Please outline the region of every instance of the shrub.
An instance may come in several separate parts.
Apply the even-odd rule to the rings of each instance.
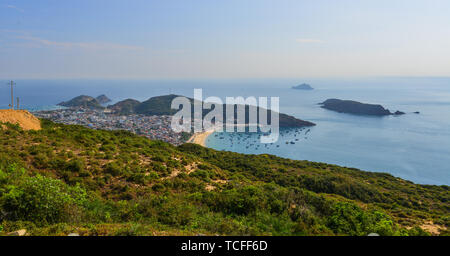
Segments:
[[[208,171],[199,169],[195,171],[190,174],[189,176],[194,177],[196,177],[205,181],[208,181],[209,179],[209,175]]]
[[[8,190],[2,196],[0,200],[2,208],[5,210],[7,218],[13,220],[33,221],[37,223],[53,223],[70,220],[80,216],[71,216],[69,210],[72,208],[82,207],[86,200],[86,191],[79,186],[71,187],[61,181],[39,175],[35,177],[28,177],[14,186],[9,186]]]
[[[209,166],[204,164],[200,164],[199,163],[198,168],[204,170],[208,170],[213,169]]]
[[[194,206],[189,204],[184,201],[173,198],[169,198],[171,199],[164,203],[158,209],[158,221],[164,224],[170,225],[178,227],[181,226],[185,226],[189,224],[192,220],[195,215],[196,210]]]
[[[159,163],[155,162],[153,162],[152,165],[153,170],[157,172],[164,172],[168,169],[165,166]]]
[[[168,161],[167,157],[166,157],[162,155],[159,154],[152,157],[153,162],[154,161],[159,162],[166,162]]]
[[[152,187],[152,190],[159,192],[157,191],[163,191],[165,188],[164,184],[158,183],[156,185],[155,183]]]
[[[121,174],[122,171],[120,167],[117,163],[113,162],[109,163],[105,166],[105,171],[113,176],[117,176]]]
[[[146,177],[144,173],[134,173],[127,177],[127,181],[133,182],[138,184],[145,185],[148,179],[147,176]]]
[[[69,172],[70,171],[78,173],[82,172],[84,169],[84,162],[82,160],[76,159],[72,159],[67,163],[66,168]]]
[[[257,188],[253,186],[249,186],[239,189],[232,189],[221,192],[218,192],[210,194],[206,194],[205,200],[215,211],[219,211],[230,214],[245,215],[255,212],[258,208],[262,208],[262,204],[264,203],[264,199]]]
[[[39,169],[44,169],[48,167],[49,166],[48,163],[49,160],[47,156],[41,153],[38,153],[34,158],[33,162],[33,166]]]
[[[366,212],[352,203],[341,202],[334,205],[332,215],[328,219],[327,225],[337,234],[360,235],[366,235],[373,232],[382,235],[393,235],[393,223],[387,215],[378,211],[370,211]]]

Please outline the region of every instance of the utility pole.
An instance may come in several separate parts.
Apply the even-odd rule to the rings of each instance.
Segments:
[[[19,97],[17,97],[16,100],[16,105],[17,103],[16,108],[18,110],[20,110],[19,99]]]
[[[13,83],[15,82],[11,80],[9,84],[10,84],[11,88],[11,104],[8,106],[10,106],[13,111],[14,109],[14,99],[13,90],[13,86],[17,83]]]

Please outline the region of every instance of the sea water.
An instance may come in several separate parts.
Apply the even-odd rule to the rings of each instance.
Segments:
[[[293,159],[316,161],[356,168],[368,171],[385,172],[418,183],[425,184],[450,185],[450,78],[391,78],[341,79],[270,79],[179,81],[169,80],[153,81],[135,80],[17,80],[15,94],[20,97],[23,107],[32,110],[55,108],[56,104],[82,94],[93,96],[105,94],[115,102],[128,98],[132,98],[142,101],[154,96],[163,95],[171,93],[193,97],[193,88],[202,88],[204,96],[219,96],[225,101],[225,96],[260,96],[280,98],[280,112],[316,123],[315,128],[283,130],[277,143],[265,145],[259,143],[258,134],[221,133],[209,136],[205,144],[212,148],[250,154],[260,154],[265,153]],[[335,98],[360,101],[366,103],[380,104],[394,112],[398,110],[406,112],[403,116],[387,116],[383,117],[359,116],[334,112],[322,108],[317,104],[329,98]],[[10,100],[10,92],[5,80],[0,82],[0,108],[6,108]],[[294,90],[289,87],[306,82],[316,89],[310,91]]]

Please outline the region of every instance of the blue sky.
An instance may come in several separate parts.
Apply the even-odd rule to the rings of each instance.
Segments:
[[[314,1],[290,0],[232,0],[222,1],[200,0],[63,0],[0,0],[0,78],[8,79],[29,78],[166,78],[170,79],[213,78],[274,78],[329,77],[400,76],[450,76],[450,1],[444,0],[338,0],[318,0]]]

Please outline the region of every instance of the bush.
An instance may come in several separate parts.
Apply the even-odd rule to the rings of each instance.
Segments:
[[[49,160],[47,156],[41,153],[38,153],[34,158],[33,162],[33,166],[39,169],[44,169],[48,167],[49,166],[48,163]]]
[[[78,173],[82,172],[84,169],[84,162],[82,160],[76,159],[71,159],[67,164],[66,168],[69,172],[70,171]]]
[[[255,212],[259,208],[263,208],[264,201],[265,201],[259,190],[253,186],[249,186],[239,189],[232,189],[221,192],[217,192],[210,195],[206,194],[206,201],[214,210],[230,214],[245,215]]]
[[[86,201],[86,191],[78,186],[70,187],[61,181],[39,175],[35,177],[27,177],[16,185],[9,186],[7,190],[0,199],[0,204],[6,213],[6,218],[12,220],[32,221],[38,223],[53,223],[72,220],[78,216],[69,216],[78,213],[70,212],[75,208],[82,207]]]
[[[153,162],[152,165],[152,169],[157,172],[162,173],[166,172],[167,168],[163,165],[159,163],[155,162]]]
[[[165,188],[164,184],[158,183],[157,183],[152,186],[152,190],[159,192],[164,190]]]
[[[377,233],[381,235],[393,235],[393,223],[387,215],[379,211],[366,212],[357,206],[351,203],[340,202],[334,205],[331,217],[330,215],[327,225],[337,234],[343,234],[363,236],[372,233]]]
[[[161,206],[158,210],[158,221],[164,224],[171,225],[176,227],[188,225],[192,220],[195,215],[196,210],[194,206],[189,204],[188,203],[174,198],[170,198],[170,200],[161,205]]]
[[[121,174],[122,172],[121,168],[120,167],[117,163],[113,162],[109,163],[105,166],[105,171],[113,176],[117,176]]]
[[[195,171],[190,174],[189,175],[189,176],[194,177],[196,177],[200,179],[205,181],[209,181],[210,175],[209,177],[209,172],[205,170],[199,169]]]
[[[153,156],[152,159],[153,161],[160,162],[166,162],[168,161],[167,157],[158,154],[158,155]]]
[[[134,173],[127,177],[127,181],[133,182],[141,185],[145,185],[148,180],[149,180],[148,176],[147,176],[143,173]]]

